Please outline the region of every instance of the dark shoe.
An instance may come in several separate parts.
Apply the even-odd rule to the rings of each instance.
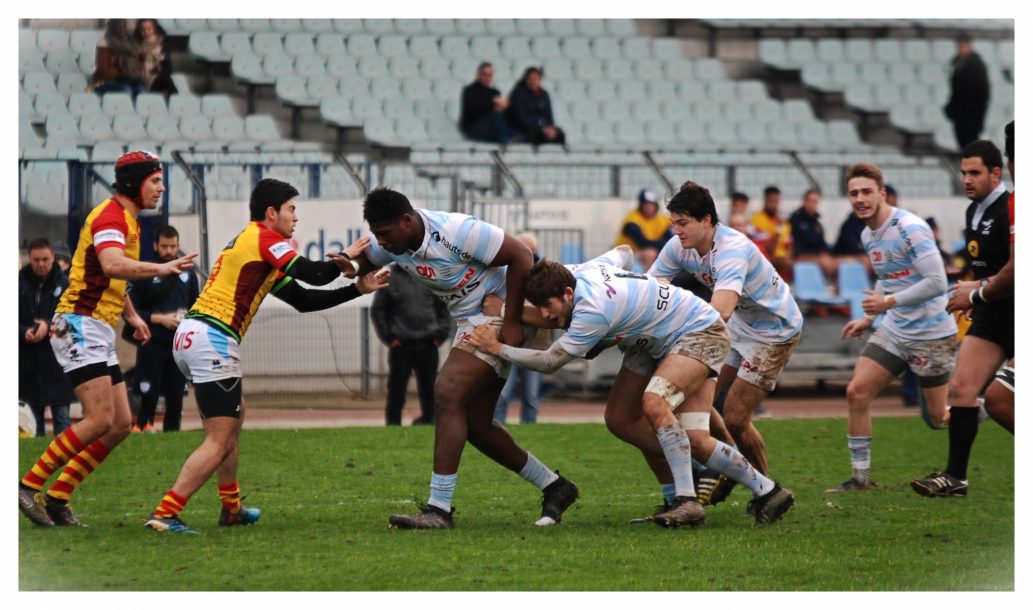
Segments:
[[[254,523],[260,518],[261,510],[257,508],[251,508],[242,506],[240,510],[236,512],[232,512],[225,508],[222,509],[218,520],[218,526],[234,526],[241,525],[246,526]]]
[[[794,503],[795,499],[793,494],[790,490],[783,488],[776,482],[774,488],[766,494],[751,501],[747,509],[755,518],[756,524],[761,525],[775,523]]]
[[[912,480],[910,484],[913,489],[921,495],[929,497],[963,497],[967,495],[968,482],[960,480],[944,472],[934,472],[925,478]]]
[[[452,507],[448,513],[435,506],[417,503],[420,512],[408,515],[391,515],[389,519],[389,525],[403,529],[449,529],[454,527],[453,515],[456,509]]]
[[[42,492],[19,486],[19,508],[24,515],[31,521],[37,525],[47,527],[53,527],[55,524],[47,512],[45,506]]]
[[[837,486],[825,489],[825,493],[838,493],[869,490],[877,486],[873,481],[867,480],[862,482],[852,478]]]
[[[51,501],[46,501],[45,508],[47,514],[56,526],[85,527],[77,518],[70,506],[66,503],[63,504]]]
[[[557,480],[550,484],[543,490],[541,518],[535,524],[541,526],[546,526],[560,523],[562,515],[579,497],[579,490],[574,484],[561,475]]]
[[[668,509],[653,516],[653,521],[663,527],[677,527],[681,525],[695,526],[704,523],[706,519],[706,512],[695,496],[678,496]]]
[[[411,425],[434,425],[434,419],[422,416],[413,420]]]
[[[696,490],[699,503],[704,506],[717,504],[727,499],[737,483],[727,478],[722,474],[708,468],[697,474],[695,478]]]

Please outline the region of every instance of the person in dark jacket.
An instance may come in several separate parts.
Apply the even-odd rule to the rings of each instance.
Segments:
[[[29,404],[36,420],[36,436],[46,436],[45,409],[49,405],[53,419],[54,436],[60,435],[70,425],[70,403],[76,398],[68,379],[57,362],[49,341],[50,323],[61,295],[68,285],[68,278],[55,262],[54,250],[48,240],[39,237],[28,244],[29,263],[22,268],[19,274],[19,400]]]
[[[989,105],[990,95],[990,86],[987,68],[981,57],[973,49],[970,37],[965,33],[957,38],[957,54],[952,58],[950,84],[951,94],[948,102],[944,109],[945,114],[953,123],[959,149],[963,149],[970,143],[978,139],[983,129],[985,116]]]
[[[491,63],[483,62],[477,67],[477,79],[462,90],[459,126],[465,136],[471,140],[505,144],[513,137],[513,133],[506,124],[504,113],[509,103],[493,85],[494,69]]]
[[[820,191],[815,188],[810,188],[804,193],[801,206],[790,215],[789,222],[793,239],[793,262],[807,261],[816,262],[822,269],[826,276],[832,276],[836,273],[837,264],[830,253],[829,246],[825,239],[823,227],[818,209],[820,202]]]
[[[413,424],[432,424],[435,416],[434,388],[439,362],[438,348],[448,336],[451,329],[451,317],[444,301],[435,296],[403,268],[396,264],[391,264],[391,284],[375,294],[371,311],[371,317],[377,337],[389,348],[389,369],[386,420],[387,425],[400,425],[409,377],[415,371],[422,415]]]
[[[507,120],[512,129],[522,135],[527,142],[536,145],[544,143],[565,144],[565,133],[554,122],[551,102],[548,92],[541,87],[542,71],[534,66],[526,69],[521,79],[514,87],[510,94]]]
[[[129,295],[140,317],[147,322],[151,335],[150,341],[138,346],[134,385],[140,399],[140,405],[133,431],[152,431],[158,396],[165,396],[165,415],[163,421],[163,432],[174,432],[180,429],[183,399],[188,384],[173,359],[172,346],[174,334],[183,316],[200,294],[197,275],[191,271],[184,271],[177,275],[132,281]],[[173,226],[164,226],[157,229],[153,246],[159,262],[172,261],[179,256],[179,233]]]

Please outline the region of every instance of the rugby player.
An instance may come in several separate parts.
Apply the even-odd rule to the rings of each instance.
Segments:
[[[97,468],[129,433],[132,418],[125,385],[115,351],[115,327],[121,314],[134,331],[134,336],[143,343],[150,339],[149,327],[125,297],[127,281],[175,275],[192,268],[196,253],[163,263],[139,262],[140,230],[138,219],[141,210],[156,208],[165,189],[161,162],[155,155],[144,151],[133,151],[122,155],[115,162],[115,194],[90,211],[82,227],[69,274],[69,286],[62,295],[50,325],[50,341],[57,360],[71,380],[83,408],[84,418],[56,437],[19,483],[19,509],[34,523],[41,526],[81,526],[80,522],[69,505],[69,500],[78,485]],[[67,465],[45,495],[41,490],[56,470]]]
[[[387,273],[361,275],[354,284],[329,290],[306,288],[297,282],[324,287],[342,274],[333,261],[313,262],[298,254],[288,241],[297,225],[296,200],[299,191],[286,182],[266,178],[257,183],[250,196],[250,223],[222,250],[201,293],[180,324],[173,339],[173,358],[185,377],[193,383],[205,437],[200,445],[185,461],[175,481],[144,524],[148,528],[163,532],[197,534],[178,517],[192,495],[216,472],[221,510],[217,523],[221,526],[249,525],[259,519],[260,509],[243,506],[237,477],[238,441],[245,413],[239,345],[263,299],[270,293],[303,313],[327,309],[386,286]],[[350,245],[346,253],[355,258],[368,246],[368,238],[363,238]]]
[[[703,524],[706,515],[693,487],[692,458],[751,489],[755,497],[748,508],[758,523],[774,523],[794,502],[793,494],[754,469],[736,449],[709,436],[709,420],[717,372],[727,356],[730,343],[727,330],[717,311],[691,293],[646,275],[627,272],[603,257],[578,266],[574,271],[552,261],[539,261],[528,275],[527,298],[548,319],[567,331],[546,350],[523,349],[499,343],[490,326],[478,326],[470,342],[481,351],[521,366],[551,374],[575,358],[585,357],[600,345],[618,344],[625,357],[612,388],[606,408],[606,422],[634,422],[622,440],[664,457],[674,478],[675,499],[651,519],[662,527]]]
[[[506,345],[523,345],[525,332],[521,325],[525,282],[533,257],[525,244],[495,226],[468,215],[413,208],[404,194],[382,187],[370,192],[364,202],[363,213],[374,239],[360,257],[333,256],[347,275],[353,261],[360,273],[395,262],[422,282],[447,304],[458,326],[452,348],[435,381],[436,416],[433,465],[428,502],[414,514],[390,515],[389,525],[406,529],[434,529],[454,527],[452,502],[462,452],[467,441],[494,461],[518,474],[543,492],[541,517],[535,523],[544,526],[560,523],[563,512],[578,498],[578,488],[519,446],[506,429],[492,421],[495,405],[508,375],[509,364],[493,356],[476,351],[468,341],[476,324],[491,324]],[[482,300],[491,293],[504,297],[506,306],[501,317],[483,315]]]
[[[882,171],[871,163],[857,163],[847,170],[847,195],[856,216],[867,224],[860,237],[878,281],[861,304],[866,317],[849,321],[842,330],[840,338],[859,337],[871,327],[877,315],[884,314],[880,327],[870,337],[855,366],[852,379],[847,389],[848,415],[848,444],[853,476],[842,484],[825,490],[829,493],[866,490],[874,486],[869,477],[871,459],[872,431],[870,404],[882,389],[909,367],[915,373],[924,398],[923,415],[932,428],[943,428],[947,412],[948,382],[954,369],[957,346],[957,328],[953,317],[946,312],[947,280],[944,264],[931,229],[924,220],[912,213],[885,203],[886,192]]]

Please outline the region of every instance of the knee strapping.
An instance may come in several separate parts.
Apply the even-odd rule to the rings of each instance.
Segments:
[[[688,413],[682,413],[678,414],[678,420],[682,429],[688,431],[704,431],[709,432],[710,412],[690,412]]]
[[[650,380],[645,390],[646,393],[652,393],[658,396],[668,404],[672,410],[676,409],[684,400],[684,394],[675,384],[665,378],[657,376],[653,376]]]

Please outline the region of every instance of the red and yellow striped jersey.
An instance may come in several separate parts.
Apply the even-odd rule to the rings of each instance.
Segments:
[[[115,198],[110,198],[93,209],[87,217],[80,232],[79,239],[69,272],[69,285],[62,296],[55,311],[93,317],[115,327],[124,308],[125,300],[126,280],[109,278],[104,274],[97,254],[104,249],[112,247],[121,249],[130,259],[139,260],[140,252],[140,228],[136,217],[122,206]]]
[[[281,235],[254,220],[226,246],[213,266],[211,273],[203,289],[187,315],[193,318],[202,318],[227,332],[239,342],[242,338],[259,306],[276,281],[284,276],[299,256],[287,240]]]

